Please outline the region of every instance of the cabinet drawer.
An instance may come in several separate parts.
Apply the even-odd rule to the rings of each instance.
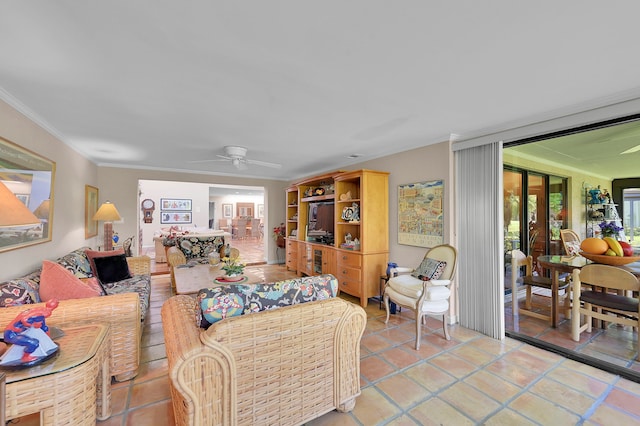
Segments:
[[[359,297],[361,294],[360,287],[360,282],[353,281],[348,279],[349,278],[341,277],[338,279],[339,285],[339,291],[344,292],[353,296]]]
[[[361,270],[359,269],[345,267],[339,264],[337,273],[339,281],[346,280],[359,283],[361,280]]]
[[[362,256],[359,254],[342,252],[337,254],[337,263],[340,267],[344,267],[361,268],[362,264]]]

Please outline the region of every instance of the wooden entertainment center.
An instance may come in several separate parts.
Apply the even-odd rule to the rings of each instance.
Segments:
[[[310,178],[293,185],[286,190],[286,265],[288,269],[296,271],[299,276],[329,273],[335,275],[339,282],[339,290],[359,298],[362,306],[367,307],[368,298],[379,295],[380,276],[385,273],[388,260],[389,235],[388,214],[389,210],[388,181],[389,173],[370,170],[338,171]]]

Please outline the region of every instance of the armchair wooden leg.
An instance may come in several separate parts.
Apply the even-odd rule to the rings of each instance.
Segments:
[[[386,315],[385,324],[387,324],[389,319],[390,314],[389,303],[389,298],[385,291],[383,298],[386,311]]]
[[[448,331],[447,320],[447,315],[445,314],[443,314],[443,327],[444,335],[446,340],[450,340],[451,338]]]
[[[422,319],[424,318],[422,314],[418,311],[416,311],[416,338],[415,349],[419,351],[421,336],[421,327]]]

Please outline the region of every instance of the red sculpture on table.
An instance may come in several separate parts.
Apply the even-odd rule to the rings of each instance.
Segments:
[[[22,356],[22,362],[29,362],[38,358],[31,355],[40,345],[39,339],[31,338],[23,333],[32,327],[39,328],[49,336],[49,330],[45,319],[50,316],[52,312],[58,305],[58,300],[51,298],[45,305],[27,310],[20,313],[4,330],[4,339],[5,343],[10,343],[15,345],[24,346],[24,352]]]

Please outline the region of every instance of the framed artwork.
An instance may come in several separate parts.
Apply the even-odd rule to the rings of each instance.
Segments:
[[[423,182],[399,185],[398,190],[398,244],[409,245],[423,247],[433,247],[444,242],[443,204],[444,198],[444,188],[443,179]]]
[[[92,219],[98,209],[98,199],[99,192],[98,188],[94,187],[90,185],[85,185],[85,239],[97,236],[98,232],[98,221],[95,221]]]
[[[233,216],[233,205],[231,204],[222,204],[222,214],[223,218],[232,218]]]
[[[179,212],[161,211],[161,224],[186,224],[192,222],[192,213],[184,211]]]
[[[264,218],[264,204],[258,204],[257,207],[257,217],[260,218]]]
[[[52,161],[3,138],[0,138],[0,207],[0,252],[11,250],[45,242],[51,241],[53,221],[54,184],[56,163]],[[5,213],[9,211],[15,212],[9,218]]]
[[[165,211],[192,211],[192,199],[181,199],[165,198],[161,198],[161,206],[160,210]]]
[[[238,202],[240,203],[236,203],[236,212],[237,216],[242,217],[253,217],[254,215],[254,204],[252,203],[242,203]]]

